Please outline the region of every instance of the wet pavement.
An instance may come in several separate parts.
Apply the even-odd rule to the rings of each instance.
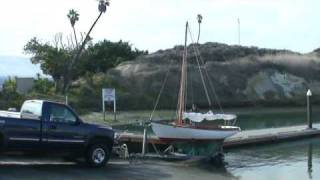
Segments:
[[[112,159],[105,168],[93,168],[89,167],[84,164],[69,163],[53,159],[24,158],[20,157],[0,157],[0,180],[23,179],[47,180],[55,179],[59,180],[66,179],[75,179],[79,180],[98,179],[135,180],[142,180],[173,179],[188,179],[193,177],[197,179],[202,179],[196,176],[200,173],[190,171],[186,171],[185,168],[189,169],[188,165],[181,163],[173,163],[161,161],[146,161],[136,160],[130,163],[129,161],[123,160]],[[220,177],[218,175],[214,177]]]
[[[89,180],[109,179],[120,180],[165,180],[169,179],[180,180],[205,180],[209,179],[220,180],[240,179],[241,180],[268,180],[272,179],[279,180],[287,179],[294,180],[300,180],[304,179],[315,180],[320,180],[320,137],[280,143],[235,149],[226,151],[225,157],[226,165],[221,167],[216,167],[205,161],[182,161],[170,162],[159,160],[146,160],[136,159],[128,161],[126,160],[112,159],[106,167],[100,168],[91,168],[83,164],[67,163],[58,159],[27,157],[6,157],[0,156],[0,180],[24,179],[45,180],[62,180],[66,179]]]

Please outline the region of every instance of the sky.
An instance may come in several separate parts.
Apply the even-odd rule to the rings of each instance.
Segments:
[[[265,48],[288,49],[302,53],[306,53],[320,47],[320,0],[314,0],[160,0],[111,0],[107,11],[101,18],[91,35],[95,41],[106,39],[113,41],[123,40],[128,41],[136,48],[152,52],[162,49],[171,48],[178,44],[183,44],[185,22],[189,21],[193,34],[197,36],[197,23],[196,16],[200,13],[203,17],[200,43],[209,42],[217,42],[229,44],[238,44],[238,38],[237,19],[240,18],[241,45],[250,46],[256,46]],[[98,14],[97,6],[98,0],[11,0],[0,0],[0,56],[27,56],[23,52],[23,47],[32,37],[36,37],[45,42],[52,42],[56,33],[62,32],[66,38],[73,32],[66,15],[71,8],[77,10],[80,15],[80,19],[75,26],[78,32],[86,32],[89,28]]]

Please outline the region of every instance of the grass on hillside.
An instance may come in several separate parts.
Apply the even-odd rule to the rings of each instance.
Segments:
[[[139,123],[150,119],[151,110],[141,110],[139,111],[121,111],[117,112],[116,117],[116,121],[114,121],[114,114],[110,112],[107,112],[105,121],[104,122],[103,113],[101,112],[94,112],[81,116],[81,117],[84,121],[102,124],[113,125],[130,124]],[[171,110],[159,110],[155,112],[153,116],[153,120],[167,119],[174,118],[175,116],[175,111]]]
[[[271,107],[273,108],[259,107],[248,107],[244,108],[232,108],[224,109],[224,112],[227,113],[236,114],[240,119],[245,118],[244,120],[254,119],[259,120],[262,116],[265,119],[275,119],[285,116],[285,117],[296,116],[296,114],[300,114],[298,118],[304,119],[305,118],[304,114],[307,108],[303,107],[285,107],[279,108]],[[94,112],[81,116],[84,121],[96,123],[101,124],[105,124],[113,126],[113,125],[134,124],[140,123],[150,119],[151,110],[137,110],[135,111],[121,111],[117,112],[117,119],[118,120],[114,121],[114,116],[111,112],[106,113],[106,120],[104,121],[102,112]],[[176,111],[172,110],[156,110],[153,116],[153,120],[168,119],[174,119],[176,115]],[[314,106],[313,108],[314,116],[320,114],[320,106]],[[216,113],[220,113],[222,112],[214,111]]]

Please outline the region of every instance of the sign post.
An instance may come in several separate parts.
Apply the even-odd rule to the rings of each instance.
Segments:
[[[312,129],[312,116],[311,118],[312,112],[312,108],[311,104],[310,99],[312,95],[312,93],[310,89],[309,88],[306,95],[307,99],[307,118],[308,128],[311,129]]]
[[[116,121],[116,98],[115,89],[113,88],[103,88],[102,91],[102,105],[104,120],[105,122],[105,115],[106,117],[105,110],[106,112],[105,107],[105,102],[110,103],[108,102],[113,102],[113,109],[114,117],[114,121]]]

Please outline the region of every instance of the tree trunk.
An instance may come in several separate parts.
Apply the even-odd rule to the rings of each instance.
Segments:
[[[75,40],[76,44],[76,48],[77,50],[79,46],[77,38],[76,33],[74,26],[72,26]]]
[[[65,77],[64,78],[63,93],[65,94],[69,89],[71,81],[71,78],[68,77],[71,77],[73,72],[72,73],[72,68],[75,62],[77,62],[80,56],[82,51],[84,48],[86,44],[89,39],[89,36],[94,27],[100,18],[103,12],[100,12],[98,16],[90,28],[87,34],[76,54],[72,60],[69,66],[68,65],[68,70],[69,74]]]
[[[86,36],[79,49],[76,55],[71,63],[71,65],[72,67],[74,63],[79,59],[80,55],[86,44],[88,40],[90,34],[92,30],[100,18],[102,14],[102,12],[100,12],[99,16],[97,18],[94,22],[86,35]]]
[[[198,31],[197,44],[199,44],[200,32],[200,22],[199,24]]]

